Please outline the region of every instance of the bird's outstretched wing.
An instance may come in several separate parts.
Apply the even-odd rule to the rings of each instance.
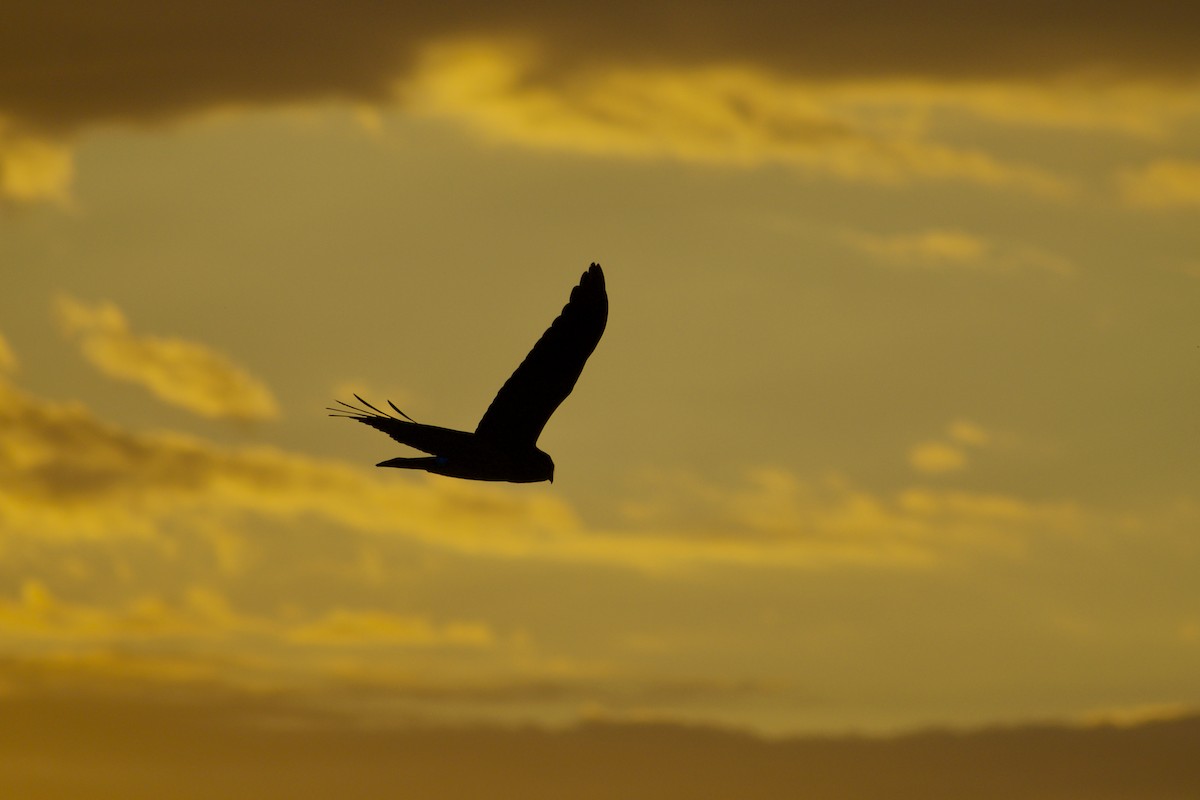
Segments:
[[[583,275],[579,284],[571,292],[569,302],[497,394],[476,428],[476,434],[508,447],[532,447],[552,414],[572,390],[587,360],[600,340],[607,322],[608,302],[603,274],[600,265],[593,263]]]

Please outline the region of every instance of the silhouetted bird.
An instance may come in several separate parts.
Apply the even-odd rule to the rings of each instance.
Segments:
[[[550,456],[536,447],[537,439],[551,415],[571,392],[587,360],[598,343],[606,326],[608,306],[604,277],[600,265],[593,262],[572,291],[568,303],[498,393],[472,433],[416,423],[389,400],[388,404],[403,420],[383,412],[355,394],[365,409],[337,401],[343,408],[329,408],[333,415],[358,420],[390,435],[393,439],[431,455],[427,457],[394,458],[381,462],[376,466],[417,469],[452,477],[479,480],[522,482],[554,481],[554,464]]]

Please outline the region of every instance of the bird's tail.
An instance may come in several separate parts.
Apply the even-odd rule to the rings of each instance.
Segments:
[[[376,467],[390,467],[406,469],[416,469],[428,471],[430,468],[436,465],[439,459],[435,457],[397,457],[377,463]]]

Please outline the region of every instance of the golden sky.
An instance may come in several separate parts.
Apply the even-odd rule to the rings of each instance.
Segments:
[[[578,7],[564,4],[13,0],[0,30],[0,706],[48,715],[63,696],[87,697],[78,717],[127,706],[131,750],[162,707],[220,696],[213,718],[327,714],[340,725],[613,724],[618,731],[658,730],[649,721],[736,728],[759,735],[895,733],[933,726],[1138,723],[1200,709],[1200,424],[1200,48],[1200,11],[1190,3],[807,3],[624,2]],[[539,443],[558,464],[553,486],[474,484],[371,467],[403,450],[378,432],[323,415],[332,398],[391,399],[418,421],[470,430],[592,260],[605,265],[611,308],[607,334]]]

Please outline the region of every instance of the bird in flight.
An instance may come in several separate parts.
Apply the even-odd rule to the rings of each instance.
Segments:
[[[380,430],[401,443],[427,453],[428,457],[398,457],[379,462],[377,466],[421,470],[450,477],[490,481],[527,482],[554,481],[554,462],[535,444],[551,415],[572,391],[589,356],[595,349],[607,325],[608,302],[601,266],[593,262],[571,293],[568,303],[493,399],[473,433],[416,423],[389,400],[388,404],[399,417],[384,412],[355,394],[362,407],[339,401],[340,408],[328,408],[332,416],[353,419]]]

